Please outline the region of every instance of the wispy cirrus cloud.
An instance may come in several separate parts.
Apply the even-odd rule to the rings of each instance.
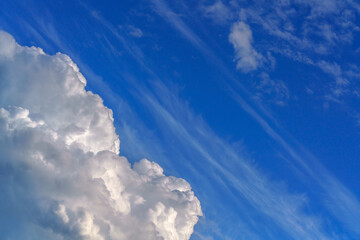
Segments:
[[[290,144],[285,138],[278,133],[273,126],[272,126],[248,105],[237,93],[233,92],[235,98],[242,107],[259,123],[269,136],[275,140],[287,153],[290,159],[294,160],[293,165],[299,171],[303,173],[302,179],[304,182],[308,181],[308,177],[316,181],[317,186],[327,195],[322,200],[329,210],[344,224],[355,233],[359,235],[359,231],[354,221],[360,217],[360,202],[354,194],[329,173],[327,169],[320,164],[318,159],[315,157],[306,149],[294,139],[290,137],[291,141],[294,145]],[[282,129],[279,125],[275,123],[276,127]]]
[[[250,194],[250,189],[248,193],[242,192],[249,188],[244,188],[244,182],[242,182],[226,168],[221,165],[226,161],[219,163],[217,155],[213,156],[206,152],[210,149],[219,149],[223,148],[228,149],[227,153],[231,153],[232,150],[226,148],[222,145],[216,147],[202,146],[202,144],[198,142],[197,137],[192,136],[186,127],[176,119],[182,119],[179,116],[175,118],[170,112],[161,106],[154,96],[149,92],[141,92],[142,99],[145,100],[144,104],[153,109],[154,117],[157,118],[161,117],[165,124],[172,129],[180,137],[179,141],[183,144],[191,144],[198,153],[215,167],[221,170],[219,174],[224,177],[224,182],[230,181],[232,186],[236,186],[241,193],[247,195],[246,198],[253,200],[254,207],[260,209],[259,211],[264,212],[277,219],[278,224],[284,228],[289,228],[278,214],[277,211],[271,213],[267,213],[268,209],[263,205],[256,201],[254,201],[258,198]],[[308,225],[314,226],[318,221],[309,216],[302,216],[301,210],[302,201],[300,197],[299,202],[299,213],[301,217],[292,216],[296,218],[291,222],[298,226],[291,230],[286,230],[293,236],[299,236],[300,233],[306,234],[310,231],[304,230]],[[242,105],[247,111],[255,113],[254,117],[259,119],[268,133],[273,136],[281,142],[286,143],[281,138],[255,111],[252,107],[246,103]],[[326,238],[326,233],[322,232],[320,224],[311,234],[321,236],[322,238]],[[207,139],[216,139],[218,138],[210,135],[206,129],[199,129],[195,131],[201,132],[202,136],[206,136]],[[157,86],[157,89],[163,89],[161,94],[158,96],[172,96],[172,94],[158,82],[162,87]],[[175,98],[171,100],[167,99],[163,103],[177,102]],[[259,196],[264,194],[265,189],[260,188],[259,191]],[[299,221],[301,219],[305,219],[312,222],[311,224]],[[234,159],[235,155],[234,151],[227,159]],[[184,109],[184,106],[173,107],[170,109]],[[265,194],[265,195],[272,199],[271,194],[273,194],[271,191]],[[254,183],[259,176],[255,177],[258,174],[254,174]],[[259,197],[259,200],[266,201],[266,198]],[[240,162],[242,162],[241,157],[237,156]],[[297,232],[293,229],[303,229]],[[258,188],[253,186],[248,189]],[[279,206],[279,210],[284,207],[283,206]],[[282,196],[279,192],[279,197]],[[148,96],[145,99],[144,96]],[[189,115],[187,113],[183,115]],[[190,124],[186,124],[187,127]],[[249,167],[245,167],[246,170]],[[266,203],[270,205],[272,203]]]
[[[337,218],[349,227],[353,232],[357,233],[357,230],[353,224],[345,218],[343,216],[350,214],[353,208],[353,213],[357,213],[360,208],[360,205],[356,197],[344,186],[335,179],[319,162],[315,157],[311,157],[313,164],[306,160],[309,154],[305,148],[300,145],[294,144],[296,145],[291,144],[279,133],[284,131],[270,115],[269,120],[262,116],[263,111],[257,112],[258,111],[240,96],[237,92],[230,90],[233,94],[234,100],[257,121],[267,134],[284,149],[291,159],[295,160],[295,167],[308,176],[315,180],[319,188],[327,194],[326,197],[322,199],[325,202],[330,199],[331,204],[327,204],[328,207],[334,210],[333,212]],[[292,41],[292,44],[299,46],[300,50],[310,47],[311,43],[309,39],[305,38],[299,38],[291,32],[295,31],[290,22],[289,24],[279,25],[277,21],[275,27],[281,26],[281,29],[289,29],[280,31],[280,28],[275,28],[273,32],[280,36],[287,41]],[[283,13],[275,17],[286,22],[289,17],[291,20],[291,11],[287,11],[289,4],[285,2],[283,3],[275,3],[274,7],[278,9],[277,13]],[[177,27],[177,25],[173,23],[176,29],[181,33],[190,41],[195,43],[201,38],[197,37],[183,21],[181,21],[182,28]],[[302,59],[308,59],[309,63],[314,64],[313,60],[304,53],[299,52],[303,55]],[[324,12],[324,14],[333,11],[329,4],[329,9]],[[318,171],[324,172],[321,177],[317,176]],[[320,13],[314,10],[313,14],[318,14],[317,17],[321,17]],[[352,30],[350,29],[354,27],[351,23],[349,29],[345,28],[344,31]],[[166,9],[159,8],[168,12],[171,11],[168,6]],[[174,18],[167,18],[168,21],[173,22]],[[242,16],[242,19],[248,19],[248,16]],[[270,125],[272,125],[281,130],[276,130]],[[345,205],[352,206],[348,208],[344,208]],[[195,35],[196,37],[197,41],[193,41]],[[265,21],[271,21],[270,17]],[[324,182],[320,179],[327,179]],[[166,16],[175,16],[170,14]],[[340,198],[336,198],[336,196],[341,196]],[[177,17],[175,22],[179,20]],[[164,12],[159,13],[164,15]],[[185,33],[184,29],[188,30]],[[352,204],[346,204],[350,202]]]
[[[321,224],[321,220],[315,216],[307,215],[303,210],[306,201],[302,196],[289,194],[285,190],[277,189],[277,185],[273,183],[261,174],[260,172],[238,153],[227,143],[214,134],[204,122],[199,119],[194,123],[195,116],[192,116],[191,110],[187,109],[162,83],[158,82],[156,84],[158,90],[157,97],[151,93],[146,91],[140,94],[144,104],[147,105],[154,114],[154,118],[158,120],[161,125],[165,125],[163,131],[171,130],[182,145],[191,146],[194,150],[194,154],[200,156],[200,162],[204,161],[211,166],[211,170],[221,181],[226,189],[235,189],[234,195],[242,196],[250,205],[262,214],[267,215],[277,223],[275,224],[289,234],[292,238],[297,239],[310,238],[331,239],[332,237],[323,230]],[[177,109],[175,113],[163,106],[169,105],[169,109]],[[185,112],[178,112],[181,108]],[[188,124],[191,118],[192,124]],[[203,173],[200,170],[200,178]]]
[[[168,22],[177,30],[188,40],[198,48],[202,49],[204,51],[208,51],[206,46],[204,42],[188,27],[178,14],[177,14],[170,9],[167,3],[163,0],[151,0],[153,7],[154,11],[162,17]]]

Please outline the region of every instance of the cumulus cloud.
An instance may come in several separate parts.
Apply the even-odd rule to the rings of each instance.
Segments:
[[[252,32],[248,24],[241,21],[233,24],[231,28],[231,31],[229,36],[229,40],[232,44],[234,48],[235,52],[235,61],[237,61],[236,67],[242,71],[246,73],[257,69],[261,64],[263,56],[254,49],[252,45],[253,39]]]
[[[1,191],[0,208],[2,215],[0,221],[0,232],[4,239],[143,239],[181,240],[190,238],[198,218],[202,214],[200,204],[186,181],[179,178],[165,176],[161,167],[157,164],[145,159],[131,166],[126,158],[119,156],[119,139],[115,132],[112,111],[104,106],[101,98],[97,95],[85,90],[86,81],[77,67],[68,56],[59,53],[53,56],[45,54],[40,48],[19,46],[12,36],[4,32],[0,32],[0,168]]]

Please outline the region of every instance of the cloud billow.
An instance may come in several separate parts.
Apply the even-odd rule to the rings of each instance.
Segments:
[[[86,81],[77,67],[68,56],[59,53],[53,56],[47,55],[40,48],[30,47],[23,47],[17,44],[11,35],[0,31],[0,179],[2,183],[0,187],[1,196],[0,205],[0,233],[6,239],[155,239],[182,240],[189,239],[200,215],[202,215],[200,203],[185,180],[178,178],[165,176],[161,167],[157,164],[145,159],[131,166],[126,158],[119,156],[119,139],[114,128],[112,111],[104,106],[101,98],[97,95],[85,90]]]

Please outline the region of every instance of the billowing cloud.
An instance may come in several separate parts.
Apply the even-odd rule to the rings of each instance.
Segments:
[[[194,195],[189,184],[183,179],[165,176],[161,167],[157,164],[145,159],[131,166],[126,158],[119,156],[119,139],[115,132],[112,111],[104,106],[101,98],[97,95],[85,90],[86,81],[77,67],[68,56],[59,53],[53,56],[45,54],[40,48],[19,46],[12,36],[4,32],[0,32],[0,169],[1,191],[0,208],[1,213],[0,232],[4,239],[149,239],[179,240],[189,239],[201,213],[200,202]]]
[[[237,61],[236,68],[246,73],[257,69],[261,64],[263,56],[254,49],[252,45],[253,39],[252,32],[248,24],[241,21],[233,24],[231,28],[231,31],[229,36],[229,40],[232,44],[234,48],[235,52],[235,61]]]

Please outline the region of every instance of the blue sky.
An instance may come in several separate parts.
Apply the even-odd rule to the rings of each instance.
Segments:
[[[88,81],[87,89],[101,96],[106,106],[113,110],[116,130],[120,138],[120,153],[133,163],[145,157],[160,164],[166,174],[186,179],[199,199],[204,216],[200,218],[190,239],[360,239],[360,112],[359,106],[360,87],[359,4],[354,1],[321,0],[267,1],[225,0],[177,1],[168,0],[128,1],[79,1],[5,0],[0,2],[0,29],[10,33],[20,45],[42,47],[47,54],[64,53],[71,57]]]

